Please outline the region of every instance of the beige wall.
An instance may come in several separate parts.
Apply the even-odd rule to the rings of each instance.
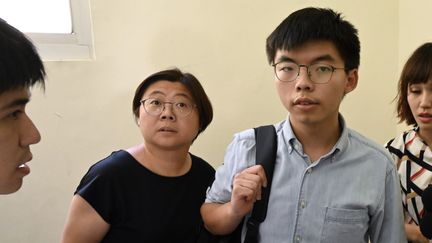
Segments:
[[[33,173],[25,179],[24,186],[18,193],[0,198],[0,242],[58,242],[73,192],[79,181],[89,166],[113,151],[139,143],[141,139],[130,110],[134,90],[143,78],[156,71],[174,66],[193,73],[201,80],[213,103],[215,110],[215,117],[213,122],[192,147],[192,152],[206,159],[216,167],[222,162],[225,149],[235,132],[261,124],[275,123],[285,118],[286,112],[280,104],[274,88],[272,70],[266,62],[264,47],[266,37],[291,11],[308,6],[330,7],[341,12],[358,28],[362,45],[359,87],[347,96],[342,106],[342,112],[350,126],[382,144],[398,132],[394,115],[394,105],[390,103],[396,92],[396,83],[400,68],[407,56],[421,43],[432,38],[430,25],[432,17],[429,13],[432,3],[426,0],[412,2],[407,0],[364,1],[322,0],[311,1],[287,0],[256,1],[236,0],[207,1],[195,0],[175,1],[163,0],[119,1],[91,0],[96,53],[96,61],[58,62],[46,63],[49,78],[45,94],[36,89],[28,109],[43,136],[42,142],[34,147],[34,159],[30,164]]]

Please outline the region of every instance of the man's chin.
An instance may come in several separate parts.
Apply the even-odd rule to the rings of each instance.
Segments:
[[[0,186],[0,195],[4,195],[11,194],[16,192],[21,188],[23,183],[22,179],[21,178],[20,180],[12,185],[11,184],[7,185],[4,185]]]

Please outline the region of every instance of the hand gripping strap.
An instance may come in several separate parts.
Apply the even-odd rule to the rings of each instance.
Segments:
[[[263,166],[266,174],[267,182],[267,187],[262,189],[262,200],[256,201],[253,208],[251,217],[247,220],[247,226],[246,237],[244,243],[258,243],[258,235],[259,227],[260,223],[264,221],[266,217],[267,210],[273,174],[277,151],[277,135],[275,129],[273,125],[268,125],[255,128],[256,148],[256,164],[259,164]]]

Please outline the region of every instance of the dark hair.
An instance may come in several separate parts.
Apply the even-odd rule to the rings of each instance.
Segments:
[[[45,72],[43,64],[32,42],[21,32],[7,23],[7,22],[0,18],[0,93],[10,90],[23,87],[30,87],[37,83],[39,83],[44,89],[44,85]]]
[[[314,41],[325,40],[333,43],[344,61],[347,70],[358,68],[360,61],[360,43],[357,29],[349,22],[343,19],[340,13],[337,13],[330,9],[308,7],[294,12],[287,17],[268,37],[266,43],[266,51],[269,64],[273,64],[277,50],[291,50],[304,44],[309,41]]]
[[[397,99],[397,113],[400,123],[405,121],[407,125],[415,125],[416,122],[412,113],[409,106],[407,99],[408,88],[410,84],[425,83],[432,79],[432,43],[429,42],[424,44],[416,49],[409,58],[405,64],[400,77],[398,85],[398,93],[395,99]]]
[[[146,78],[137,88],[133,100],[132,110],[136,120],[139,116],[139,109],[141,104],[140,102],[143,95],[149,86],[156,82],[164,80],[164,81],[179,82],[183,84],[190,92],[194,101],[197,106],[198,111],[199,115],[199,125],[200,123],[198,134],[204,131],[211,122],[213,117],[213,109],[210,101],[202,86],[198,80],[195,76],[189,73],[182,73],[178,68],[174,68],[155,73]]]

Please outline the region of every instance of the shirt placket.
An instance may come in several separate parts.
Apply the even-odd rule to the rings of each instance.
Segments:
[[[303,159],[306,166],[303,172],[300,185],[296,209],[296,216],[295,227],[293,237],[293,242],[296,243],[304,242],[305,224],[303,221],[304,217],[302,217],[304,213],[307,209],[308,201],[306,190],[306,183],[313,169],[309,157],[302,152],[301,147],[295,146],[296,151],[300,154]]]

